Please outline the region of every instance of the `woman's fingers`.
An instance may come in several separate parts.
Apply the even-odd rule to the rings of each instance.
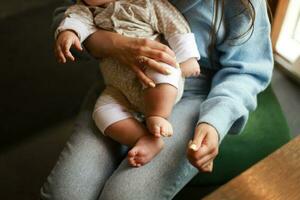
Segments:
[[[200,159],[193,157],[193,156],[189,158],[190,161],[192,165],[198,169],[199,171],[206,172],[211,172],[211,166],[210,168],[209,164],[212,163],[215,157],[215,154],[211,153],[211,154],[206,155],[200,158]]]
[[[144,84],[151,87],[155,87],[155,83],[148,77],[147,77],[141,69],[141,68],[135,65],[132,65],[131,68],[135,73],[140,81]]]
[[[168,54],[172,57],[175,57],[175,54],[168,46],[156,41],[148,39],[141,39],[137,40],[139,46],[150,47],[148,48],[159,50],[164,52]]]
[[[167,46],[159,42],[148,39],[139,39],[126,37],[122,36],[122,37],[118,39],[118,44],[114,54],[118,60],[122,63],[126,65],[135,72],[138,77],[144,84],[153,86],[153,82],[145,75],[143,71],[145,68],[149,68],[163,74],[169,74],[170,72],[160,62],[168,64],[175,67],[177,66],[177,64],[174,52]]]
[[[204,154],[204,157],[203,154],[200,158],[198,157],[192,157],[191,159],[194,164],[199,168],[200,167],[202,167],[206,165],[210,162],[215,158],[217,154],[216,155],[216,151],[212,150],[207,154]]]
[[[192,165],[198,169],[199,171],[206,172],[211,172],[212,170],[213,169],[209,166],[208,165],[213,162],[217,154],[214,150],[210,148],[206,148],[206,150],[201,153],[201,148],[196,152],[194,152],[188,155],[188,157]]]
[[[158,61],[168,64],[174,67],[178,67],[178,65],[175,56],[172,56],[165,51],[153,49],[147,48],[145,48],[145,53],[144,51],[145,56],[146,56],[155,60]],[[149,65],[150,67],[153,65]],[[163,68],[163,66],[160,67]],[[153,67],[155,67],[154,65]]]
[[[134,45],[137,51],[137,53],[139,56],[143,56],[151,58],[157,61],[161,61],[162,62],[170,65],[176,67],[177,65],[175,54],[169,47],[159,42],[148,39],[137,39],[135,44]],[[151,67],[151,66],[152,65],[148,66]]]
[[[188,154],[193,162],[197,162],[203,159],[205,159],[201,162],[204,163],[211,158],[211,153],[213,152],[211,148],[210,148],[206,145],[204,145],[197,150],[198,151],[190,150],[188,152]]]
[[[197,152],[201,146],[203,142],[203,141],[205,138],[207,133],[202,130],[203,129],[197,128],[196,128],[193,140],[189,146],[191,150],[194,150],[192,151]]]
[[[212,166],[208,165],[213,162],[214,158],[217,156],[218,152],[218,135],[215,128],[208,124],[202,123],[196,127],[194,137],[192,141],[191,140],[188,147],[187,154],[188,158],[192,165],[196,167],[200,171],[206,172],[210,172],[212,170]]]
[[[203,172],[212,172],[213,168],[213,160],[209,161],[208,163],[201,167],[200,168],[199,170]]]
[[[138,65],[142,68],[150,67],[152,69],[158,72],[163,74],[168,75],[171,73],[167,68],[161,65],[161,64],[154,60],[150,58],[143,56],[138,56],[137,59],[137,65]]]

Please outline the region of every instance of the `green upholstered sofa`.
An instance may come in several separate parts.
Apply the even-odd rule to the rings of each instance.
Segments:
[[[214,171],[210,174],[199,173],[175,198],[176,200],[183,199],[193,199],[204,195],[199,193],[206,193],[225,183],[236,176],[286,143],[290,140],[290,135],[286,120],[283,114],[280,106],[270,86],[267,89],[258,96],[258,106],[256,110],[250,114],[249,120],[243,132],[239,135],[227,135],[224,139],[221,145],[219,154],[214,163]],[[196,192],[200,194],[192,194]]]

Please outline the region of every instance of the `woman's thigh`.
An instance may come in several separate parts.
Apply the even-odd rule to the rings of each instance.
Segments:
[[[100,196],[100,200],[129,200],[137,200],[141,199],[146,200],[161,199],[172,199],[177,192],[195,175],[197,174],[197,170],[189,163],[186,157],[186,150],[188,142],[193,136],[194,129],[198,119],[200,104],[204,98],[204,96],[197,95],[197,96],[184,97],[174,108],[170,120],[174,129],[174,135],[169,138],[164,138],[165,146],[163,150],[148,164],[139,168],[135,168],[129,167],[126,159],[125,158],[117,169],[107,181]]]
[[[47,179],[41,190],[41,199],[76,200],[93,200],[97,199],[102,188],[105,182],[122,160],[126,152],[127,149],[100,133],[95,126],[92,120],[92,108],[98,94],[97,90],[92,90],[88,96],[88,101],[84,111],[81,112],[77,120],[74,132],[67,143],[51,173]]]

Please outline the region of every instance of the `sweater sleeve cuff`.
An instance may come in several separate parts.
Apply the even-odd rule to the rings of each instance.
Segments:
[[[219,144],[223,140],[227,133],[232,130],[234,132],[232,133],[237,133],[241,131],[243,128],[247,120],[242,118],[244,116],[248,116],[248,111],[244,108],[243,111],[237,109],[237,107],[241,107],[242,105],[238,106],[235,104],[240,104],[230,99],[219,98],[221,99],[217,99],[211,100],[207,102],[203,102],[200,109],[200,114],[199,119],[197,124],[204,123],[210,124],[212,126],[217,130],[219,137]],[[244,125],[242,126],[234,127],[234,125],[237,120],[242,124]],[[247,114],[245,115],[245,111]]]
[[[194,34],[192,33],[187,33],[185,34],[176,34],[169,38],[168,41],[169,44],[171,48],[175,53],[176,54],[177,62],[181,63],[189,59],[190,58],[195,58],[198,60],[200,59],[200,55],[198,50]]]
[[[64,19],[56,30],[55,33],[55,39],[56,39],[59,33],[66,30],[71,30],[75,32],[79,38],[82,43],[88,36],[97,31],[97,29],[93,27],[88,26],[80,21],[74,18],[70,18],[68,17]]]

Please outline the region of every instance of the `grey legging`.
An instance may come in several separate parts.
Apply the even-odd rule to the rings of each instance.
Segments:
[[[95,101],[100,92],[99,87],[93,88],[90,92],[85,102],[76,124],[75,131],[67,143],[65,148],[61,154],[58,161],[41,190],[41,199],[69,200],[149,200],[155,200],[172,199],[178,191],[184,187],[198,172],[188,161],[186,157],[186,149],[188,141],[193,137],[193,133],[199,114],[200,103],[205,99],[209,89],[209,82],[203,75],[198,78],[187,79],[183,99],[174,107],[170,120],[174,129],[174,135],[170,138],[165,138],[165,147],[151,162],[146,165],[139,168],[133,168],[128,165],[126,158],[127,149],[99,132],[93,123],[91,115]]]

